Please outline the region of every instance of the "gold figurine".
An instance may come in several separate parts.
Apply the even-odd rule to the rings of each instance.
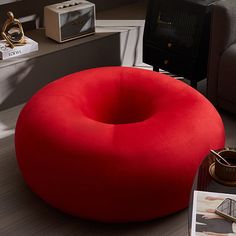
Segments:
[[[26,44],[26,40],[25,40],[23,28],[21,23],[18,19],[14,18],[14,14],[12,12],[8,12],[7,14],[8,18],[3,25],[1,34],[2,36],[7,42],[9,47],[13,48],[16,46],[18,46]]]

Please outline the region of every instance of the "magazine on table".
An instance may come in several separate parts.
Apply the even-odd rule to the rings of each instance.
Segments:
[[[236,236],[236,194],[229,194],[212,192],[202,191],[194,191],[193,201],[192,218],[191,232],[191,236],[210,236],[208,235],[217,236]]]

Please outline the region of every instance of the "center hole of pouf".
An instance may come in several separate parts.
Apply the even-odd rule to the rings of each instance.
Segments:
[[[136,83],[134,80],[130,81],[124,80],[118,86],[111,81],[110,82],[106,81],[107,83],[100,86],[94,86],[88,88],[84,95],[84,100],[83,107],[80,108],[86,116],[97,121],[109,124],[125,124],[139,122],[143,121],[149,118],[154,112],[154,95],[150,91],[149,87],[146,87],[139,83]]]

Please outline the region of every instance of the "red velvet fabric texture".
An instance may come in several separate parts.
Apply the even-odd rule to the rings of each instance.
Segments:
[[[15,140],[17,159],[24,178],[32,190],[48,203],[63,211],[83,218],[107,222],[123,222],[148,220],[170,214],[188,206],[191,188],[195,173],[199,165],[210,149],[216,149],[224,147],[225,138],[222,120],[213,106],[201,94],[182,82],[159,73],[139,69],[120,67],[105,67],[87,70],[72,74],[49,84],[37,93],[32,98],[23,109],[17,121]]]

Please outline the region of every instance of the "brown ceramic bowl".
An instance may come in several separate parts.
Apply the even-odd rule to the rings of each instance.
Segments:
[[[223,150],[218,152],[220,155],[230,163],[230,165],[225,164],[220,158],[216,158],[215,161],[215,175],[222,180],[229,181],[236,181],[236,151],[230,150]]]

